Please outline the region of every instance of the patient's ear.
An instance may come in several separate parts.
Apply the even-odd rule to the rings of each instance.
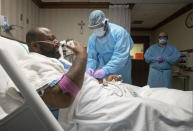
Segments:
[[[40,50],[40,45],[34,42],[33,42],[29,45],[31,45],[31,51],[35,52],[39,52]]]

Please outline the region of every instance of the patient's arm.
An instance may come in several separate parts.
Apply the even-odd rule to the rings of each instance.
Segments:
[[[58,84],[54,87],[50,87],[46,88],[46,89],[43,96],[42,97],[42,98],[46,104],[52,105],[52,106],[60,108],[64,108],[69,106],[73,101],[73,97],[68,93],[63,93]]]
[[[66,76],[70,79],[80,88],[81,88],[83,83],[85,71],[86,67],[87,57],[86,49],[79,43],[76,41],[74,41],[75,46],[74,48],[68,47],[69,48],[75,53],[76,57],[72,64],[72,66],[69,71],[70,72],[66,73]]]
[[[75,53],[76,57],[72,64],[71,68],[70,69],[65,75],[79,88],[81,88],[83,83],[85,70],[86,67],[87,57],[86,49],[79,43],[75,41],[74,42],[75,46],[74,48],[70,47],[67,48],[69,48]],[[62,108],[69,106],[73,101],[73,99],[74,99],[72,95],[68,93],[63,93],[59,85],[58,83],[54,88],[49,87],[46,89],[44,94],[42,98],[46,104],[50,104],[50,105]]]

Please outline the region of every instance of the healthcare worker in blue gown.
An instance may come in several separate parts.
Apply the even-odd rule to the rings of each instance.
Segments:
[[[149,47],[145,53],[144,57],[145,57],[146,62],[150,64],[150,69],[148,78],[148,82],[147,84],[151,86],[149,87],[163,87],[172,88],[172,73],[171,69],[172,65],[174,65],[178,62],[180,55],[179,51],[174,47],[173,46],[168,44],[167,42],[168,38],[168,36],[165,32],[161,32],[159,35],[159,42]]]
[[[93,32],[88,41],[87,52],[88,53],[87,70],[86,72],[90,75],[96,78],[101,79],[106,77],[111,74],[117,74],[122,76],[121,79],[123,82],[131,84],[131,66],[130,51],[133,47],[133,41],[129,33],[122,27],[115,24],[110,23],[105,17],[105,14],[100,10],[95,10],[90,13],[89,21],[89,25],[88,27],[93,30]]]

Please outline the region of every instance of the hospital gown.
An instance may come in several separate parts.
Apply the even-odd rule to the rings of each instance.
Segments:
[[[131,66],[130,51],[133,47],[133,41],[131,37],[126,30],[119,26],[111,23],[108,23],[109,28],[107,33],[105,37],[99,38],[94,34],[92,34],[90,38],[89,38],[87,50],[88,56],[87,69],[90,68],[94,70],[98,69],[102,69],[106,72],[106,76],[110,75],[111,74],[121,74],[123,82],[132,84],[131,83]]]
[[[174,47],[170,45],[167,44],[165,48],[161,48],[158,44],[154,44],[147,50],[144,56],[147,63],[150,63],[150,70],[148,78],[148,82],[147,84],[151,86],[149,87],[163,87],[172,88],[172,75],[171,66],[177,63],[180,56],[180,54],[178,50]],[[163,56],[165,60],[162,62],[160,63],[154,59],[159,56]]]

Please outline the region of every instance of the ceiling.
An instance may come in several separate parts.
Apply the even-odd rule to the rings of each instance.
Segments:
[[[178,10],[185,6],[187,4],[182,3],[180,4],[136,4],[132,10],[131,16],[131,20],[140,20],[145,21],[141,24],[132,24],[132,27],[136,27],[151,28],[155,26],[159,23],[173,14]]]
[[[176,12],[180,9],[184,7],[188,4],[192,3],[192,0],[40,0],[43,2],[108,2],[116,4],[117,3],[133,3],[135,4],[132,10],[131,16],[132,22],[138,20],[144,22],[141,24],[132,24],[131,27],[134,28],[152,28],[154,27],[167,18]]]
[[[40,0],[43,2],[104,2],[119,3],[192,3],[192,0]]]

